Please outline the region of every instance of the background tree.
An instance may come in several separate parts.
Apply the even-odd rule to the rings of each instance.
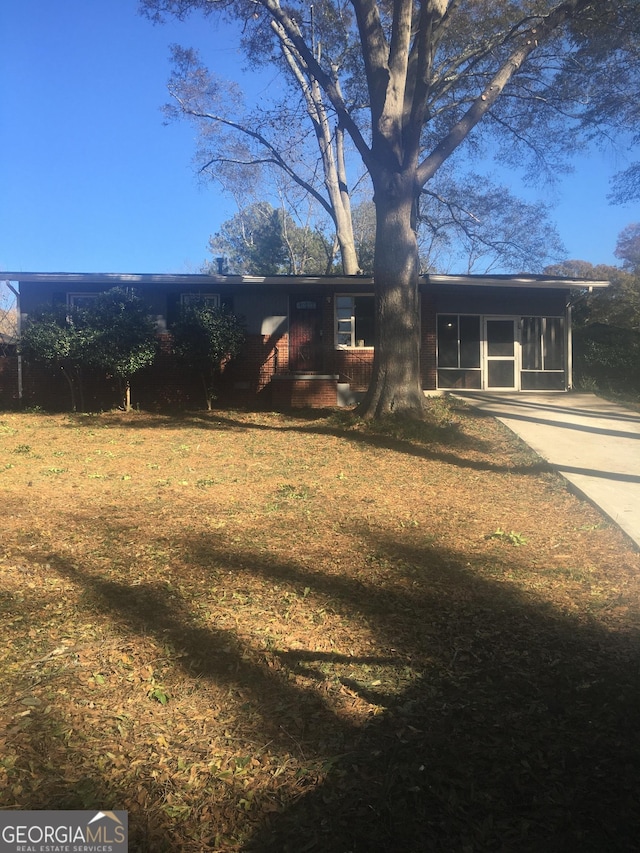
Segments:
[[[233,274],[256,275],[299,274],[324,274],[330,269],[332,261],[332,249],[325,237],[316,228],[298,226],[285,209],[275,210],[268,201],[260,201],[242,209],[229,220],[223,223],[219,231],[210,238],[209,249],[215,258],[221,257],[225,259],[226,271]],[[206,266],[207,271],[217,272],[217,262]]]
[[[574,301],[573,310],[574,325],[587,326],[596,323],[618,328],[640,331],[640,225],[632,224],[624,229],[618,237],[615,254],[623,262],[621,267],[609,265],[596,265],[580,260],[566,260],[561,263],[547,267],[544,272],[554,275],[566,276],[588,280],[608,280],[610,284],[608,288],[582,292]]]
[[[171,329],[174,339],[174,349],[179,358],[200,378],[208,410],[211,410],[216,388],[224,363],[238,354],[245,339],[245,331],[240,319],[223,307],[217,308],[204,301],[195,301],[183,306],[178,319]]]
[[[286,261],[286,252],[282,236],[281,221],[277,211],[267,202],[259,202],[239,211],[233,218],[223,223],[219,231],[210,238],[209,249],[215,257],[224,257],[228,271],[233,274],[246,275],[260,274],[271,275],[279,273]]]
[[[577,327],[598,323],[621,328],[638,328],[640,324],[639,283],[638,278],[620,267],[605,264],[596,265],[580,260],[568,260],[546,267],[544,271],[550,275],[571,277],[586,280],[610,281],[610,285],[606,289],[584,290],[574,297],[572,307],[572,315],[573,325]]]
[[[614,177],[611,199],[614,203],[621,204],[636,200],[640,198],[640,162],[635,162]],[[640,142],[640,137],[636,136],[633,143],[636,145]],[[640,121],[636,123],[640,126]]]
[[[418,228],[420,272],[457,272],[486,274],[505,267],[516,271],[539,272],[549,261],[562,257],[564,248],[544,204],[527,203],[513,196],[507,187],[494,184],[480,175],[470,174],[463,181],[432,189],[421,198]],[[217,258],[224,257],[226,273],[260,275],[280,274],[299,275],[320,275],[338,271],[333,264],[333,252],[326,235],[316,228],[298,226],[284,209],[276,210],[266,201],[251,204],[225,222],[209,241],[209,250],[216,260],[205,265],[205,272],[218,272]],[[371,202],[362,202],[352,207],[354,241],[362,273],[372,275],[375,250],[375,205]]]
[[[574,330],[573,337],[575,374],[577,383],[587,387],[592,383],[603,390],[612,390],[626,393],[640,390],[640,260],[639,251],[640,225],[634,224],[624,229],[618,237],[616,254],[623,262],[622,267],[607,265],[593,265],[584,261],[572,260],[547,268],[550,274],[567,276],[589,280],[608,280],[611,284],[605,289],[584,290],[574,300],[572,311]]]
[[[286,250],[288,262],[284,274],[297,275],[317,275],[328,274],[342,270],[335,258],[340,248],[335,240],[330,240],[318,224],[314,226],[309,219],[304,225],[298,225],[284,207],[279,211],[280,215],[283,244]]]
[[[640,277],[640,223],[633,223],[628,226],[622,231],[618,237],[615,254],[623,263],[623,268]]]
[[[118,380],[120,395],[120,405],[127,411],[131,409],[131,381],[134,375],[152,363],[155,357],[157,346],[156,327],[144,302],[131,291],[120,288],[114,288],[94,298],[82,314],[90,332],[90,346],[86,354],[86,361],[93,366],[100,368],[114,376]]]
[[[18,337],[18,317],[16,300],[16,296],[9,287],[7,282],[0,281],[0,355],[5,355],[9,346],[15,345]]]
[[[336,144],[348,134],[371,179],[376,210],[375,269],[376,327],[373,379],[360,411],[369,417],[392,411],[418,412],[424,405],[419,366],[420,336],[418,305],[419,255],[416,228],[420,196],[444,165],[481,149],[490,140],[496,157],[518,166],[527,160],[530,174],[549,173],[568,155],[597,138],[636,131],[628,104],[640,87],[640,7],[637,0],[608,3],[592,0],[503,0],[496,2],[461,0],[395,0],[389,3],[361,0],[346,3],[322,0],[312,7],[295,1],[282,7],[278,0],[232,0],[220,5],[203,0],[142,0],[142,8],[157,21],[166,13],[182,16],[197,8],[210,15],[219,10],[242,25],[244,47],[254,63],[288,64],[305,104],[322,106],[323,116],[334,116]],[[323,127],[322,116],[308,113],[316,130]],[[287,126],[289,139],[297,130],[293,122]],[[326,34],[326,43],[318,44],[318,33]]]

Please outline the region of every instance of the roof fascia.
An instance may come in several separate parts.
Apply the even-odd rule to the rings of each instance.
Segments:
[[[367,276],[254,276],[206,274],[127,274],[105,273],[53,273],[13,272],[0,272],[0,279],[28,283],[72,285],[107,284],[112,286],[125,285],[138,285],[169,284],[195,286],[248,285],[270,285],[310,287],[320,288],[332,284],[339,286],[353,285],[358,283],[372,285],[373,279]]]
[[[443,285],[517,288],[548,289],[570,288],[575,289],[605,288],[610,285],[610,281],[600,280],[589,280],[560,277],[528,276],[524,275],[510,276],[438,275],[430,274],[424,277],[429,284]]]
[[[0,272],[0,279],[34,284],[43,283],[79,286],[93,284],[117,286],[152,285],[221,286],[225,285],[238,286],[248,285],[311,288],[362,286],[373,286],[373,278],[369,276],[253,276],[206,274],[148,274],[84,273]],[[609,286],[610,281],[522,275],[514,276],[445,275],[429,274],[420,277],[422,286],[502,287],[507,288],[556,289],[562,288],[579,289],[605,288]]]

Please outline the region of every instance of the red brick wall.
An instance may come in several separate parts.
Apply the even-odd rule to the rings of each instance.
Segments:
[[[358,348],[354,349],[336,349],[333,353],[333,372],[339,375],[341,380],[349,383],[353,391],[366,391],[371,379],[374,353],[373,349]]]
[[[331,372],[339,375],[341,381],[349,382],[352,390],[357,392],[366,391],[371,380],[374,354],[373,349],[361,348],[343,350],[334,348],[334,312],[332,299],[325,305],[324,318],[324,339],[331,351],[328,360]],[[434,390],[436,386],[436,314],[434,301],[426,295],[421,298],[421,339],[420,368],[422,379],[422,387],[426,390]]]
[[[306,407],[317,408],[335,407],[337,403],[337,380],[330,377],[316,377],[307,379],[294,376],[276,376],[272,383],[272,406],[277,410],[291,408],[302,408]]]
[[[258,403],[267,407],[271,405],[272,379],[274,375],[287,372],[289,368],[289,347],[288,334],[275,336],[248,335],[240,355],[227,366],[223,373],[223,391],[225,398],[237,405],[254,405]]]
[[[286,333],[278,336],[248,335],[242,353],[224,368],[218,392],[219,402],[237,405],[262,405],[266,407],[317,406],[335,406],[337,401],[336,379],[321,379],[288,381],[274,377],[285,375],[289,372],[289,339]],[[138,374],[132,382],[132,403],[143,408],[172,407],[203,407],[205,401],[200,379],[190,374],[172,355],[170,334],[160,336],[160,350],[154,365]],[[336,349],[334,343],[334,296],[322,297],[321,302],[325,373],[349,384],[353,392],[365,392],[372,376],[373,348]],[[70,398],[67,384],[60,372],[24,366],[25,404],[64,410],[70,408]],[[436,334],[436,317],[433,302],[423,295],[421,305],[421,368],[424,389],[434,389],[436,384],[435,340]],[[88,409],[110,408],[119,403],[117,383],[104,377],[85,375],[85,404]],[[0,359],[0,405],[6,404],[8,389],[12,387],[17,395],[17,371],[15,359]]]

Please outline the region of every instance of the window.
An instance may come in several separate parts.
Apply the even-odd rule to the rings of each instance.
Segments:
[[[522,317],[521,342],[522,363],[521,384],[522,390],[563,390],[565,383],[564,369],[565,365],[564,320],[559,317]]]
[[[518,388],[523,391],[546,390],[565,390],[565,326],[563,317],[485,317],[473,315],[443,314],[437,316],[437,388],[445,389]]]
[[[562,318],[543,318],[543,369],[548,370],[564,370],[564,324]]]
[[[564,370],[564,323],[562,318],[546,317],[523,317],[522,322],[521,344],[522,348],[522,370],[543,371]]]
[[[480,317],[471,315],[439,315],[437,321],[437,348],[438,388],[481,388]]]
[[[205,303],[209,307],[216,308],[220,308],[220,294],[216,293],[182,293],[180,296],[180,304],[183,306]]]
[[[335,303],[336,321],[336,346],[343,348],[366,347],[374,347],[374,297],[369,295],[359,296],[340,295],[336,297]]]
[[[476,316],[454,315],[439,315],[438,320],[438,366],[444,368],[480,368],[480,318]]]
[[[90,292],[86,293],[67,293],[67,307],[70,309],[81,309],[90,307],[94,300],[102,294],[95,292]]]

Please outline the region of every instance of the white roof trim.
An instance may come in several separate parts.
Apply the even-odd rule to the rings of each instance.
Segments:
[[[583,289],[608,287],[611,282],[603,280],[591,280],[562,277],[550,277],[520,274],[512,276],[468,275],[439,275],[429,274],[427,278],[431,284],[442,285],[500,287],[514,288],[518,287],[547,289],[545,288],[572,288]]]
[[[89,273],[0,272],[0,279],[28,283],[57,283],[67,285],[144,285],[159,284],[220,286],[224,284],[243,285],[293,284],[306,287],[321,286],[331,283],[335,285],[373,284],[371,276],[250,276],[207,274],[151,274]],[[421,277],[421,283],[439,286],[462,286],[547,289],[579,289],[602,288],[609,286],[609,281],[518,274],[514,276],[504,275],[444,275],[428,274]]]

